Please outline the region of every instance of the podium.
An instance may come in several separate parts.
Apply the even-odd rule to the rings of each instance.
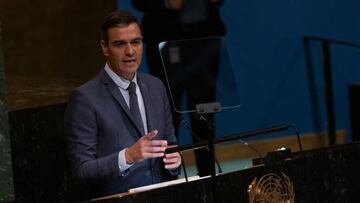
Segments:
[[[211,199],[211,182],[210,178],[206,178],[189,182],[132,194],[128,194],[124,193],[99,199],[95,202],[164,202],[225,202],[249,202],[249,185],[262,178],[269,175],[283,177],[288,181],[289,190],[292,188],[293,195],[295,202],[358,202],[360,198],[360,143],[353,143],[314,150],[306,151],[296,154],[289,160],[281,161],[267,166],[263,165],[254,167],[244,170],[224,174],[220,174],[216,177],[217,183],[216,200]],[[263,184],[263,188],[257,190],[262,190],[269,196],[261,198],[282,198],[280,193],[284,188],[279,189],[275,184],[283,180],[268,181],[269,185]]]

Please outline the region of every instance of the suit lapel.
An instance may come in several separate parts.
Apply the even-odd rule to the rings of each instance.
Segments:
[[[153,110],[155,109],[151,106],[153,105],[150,92],[146,83],[143,82],[142,76],[139,72],[138,75],[138,82],[142,96],[143,97],[146,114],[148,131],[150,132],[151,131],[156,129],[154,129],[153,120],[153,116],[151,115],[154,115]]]
[[[140,127],[136,125],[135,121],[131,115],[128,106],[125,101],[118,87],[106,72],[103,68],[100,73],[100,75],[102,79],[104,84],[107,88],[111,94],[120,105],[123,110],[127,116],[130,120],[133,125],[136,129],[138,133],[138,136],[136,137],[143,136],[141,132]]]
[[[142,75],[138,73],[138,82],[142,95],[146,112],[147,123],[148,129],[149,132],[153,130],[157,130],[155,128],[154,122],[155,109],[153,106],[153,101],[155,101],[156,100],[152,99],[151,93],[147,84],[143,82],[143,80]],[[156,159],[152,158],[150,161],[150,162],[153,167],[155,164]]]

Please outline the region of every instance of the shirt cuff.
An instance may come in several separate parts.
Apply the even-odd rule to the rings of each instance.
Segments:
[[[134,164],[127,164],[126,161],[125,154],[125,150],[128,148],[124,148],[126,149],[121,150],[118,155],[118,163],[120,171],[121,176],[122,175],[126,173],[125,172]]]

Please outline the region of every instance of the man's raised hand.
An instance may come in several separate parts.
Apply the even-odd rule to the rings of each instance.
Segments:
[[[125,150],[125,156],[127,164],[133,164],[133,163],[141,161],[147,158],[152,158],[163,157],[164,155],[165,150],[167,147],[167,141],[165,140],[151,140],[157,135],[158,131],[156,130],[150,132],[142,137],[134,144],[130,147]]]

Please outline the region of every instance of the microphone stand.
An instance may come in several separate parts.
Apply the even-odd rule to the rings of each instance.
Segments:
[[[208,149],[211,166],[211,188],[212,194],[211,196],[212,202],[217,202],[216,193],[217,190],[216,173],[215,165],[218,164],[216,158],[215,159],[214,141],[213,134],[215,133],[210,133],[209,135],[208,133],[208,138],[207,145],[206,145]],[[203,103],[195,105],[197,115],[198,114],[201,118],[205,114],[216,113],[221,111],[222,109],[221,104],[218,102],[213,102],[209,103]],[[208,125],[209,131],[213,131],[212,125]]]
[[[182,119],[180,122],[181,125],[185,127],[186,127],[186,128],[196,140],[197,142],[201,142],[202,140],[190,127],[188,122],[187,121]],[[217,159],[216,160],[216,156],[214,156],[216,166],[217,166],[218,173],[222,173],[222,169]],[[206,148],[209,153],[209,149],[207,146]]]
[[[214,140],[212,135],[208,135],[208,147],[209,151],[210,163],[212,163],[211,172],[211,182],[212,188],[211,186],[212,192],[212,198],[213,202],[217,202],[216,195],[216,191],[217,186],[216,177],[215,163],[216,163],[214,147]],[[212,126],[209,126],[211,131],[214,130],[210,127]]]
[[[223,143],[234,140],[243,139],[256,136],[258,135],[287,130],[290,127],[287,125],[279,125],[277,126],[270,127],[268,128],[264,128],[246,132],[244,133],[231,134],[224,137],[217,138],[213,140],[213,145]],[[178,147],[169,148],[165,150],[165,153],[169,153],[185,151],[198,149],[206,147],[209,145],[209,141],[203,141],[196,143],[192,144],[177,146]]]
[[[215,156],[214,143],[213,133],[209,133],[211,134],[206,134],[208,135],[207,148],[208,149],[211,166],[211,172],[210,170],[211,180],[211,196],[212,202],[217,202],[216,193],[217,189],[216,174],[215,164],[217,163]],[[195,105],[196,109],[196,113],[200,116],[202,116],[205,114],[220,112],[222,108],[219,102],[213,102],[211,103],[204,103]],[[211,125],[207,126],[209,127],[210,131],[214,131]]]
[[[208,124],[206,125],[212,126],[212,128],[215,128],[221,130],[224,134],[225,135],[230,133],[225,132],[225,130],[221,128],[220,127],[215,125],[211,122],[202,116],[201,117],[200,115],[199,120],[203,121]],[[242,139],[238,139],[240,142],[246,146],[247,146],[256,153],[256,154],[259,158],[263,158],[262,157],[259,152],[258,150]],[[215,161],[217,161],[216,158]]]

